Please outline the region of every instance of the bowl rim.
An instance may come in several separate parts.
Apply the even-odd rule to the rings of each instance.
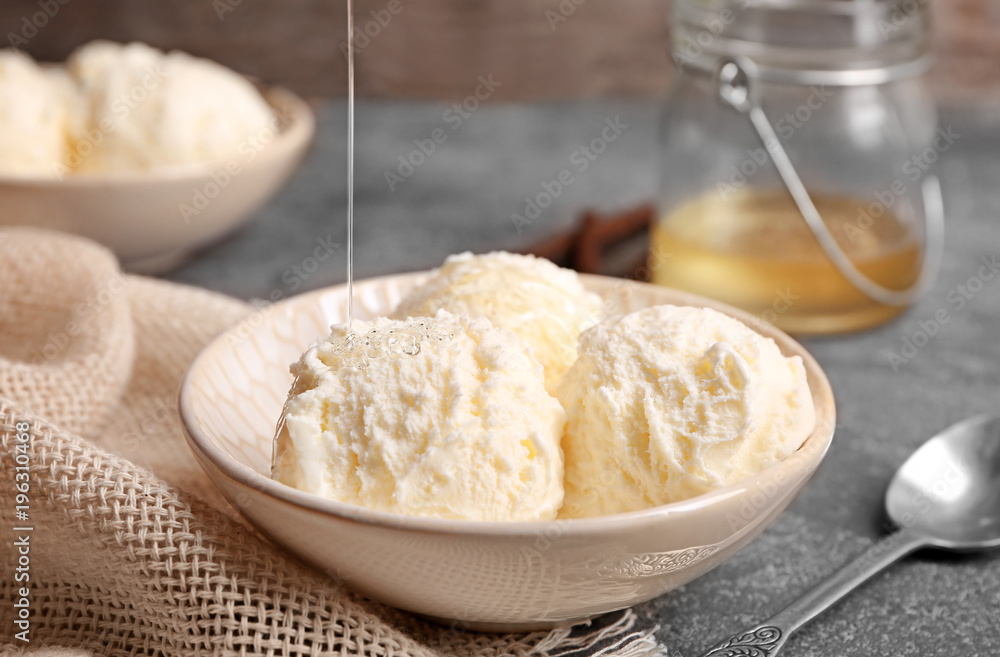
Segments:
[[[198,431],[192,404],[192,377],[203,361],[242,321],[223,331],[207,343],[191,363],[182,380],[178,399],[180,419],[186,440],[204,469],[213,468],[227,478],[264,494],[314,513],[364,525],[441,535],[528,538],[553,535],[565,538],[605,535],[610,531],[630,531],[646,526],[665,516],[688,514],[741,494],[753,483],[800,477],[805,483],[822,462],[830,447],[836,429],[836,411],[833,393],[827,376],[816,360],[802,345],[780,330],[748,313],[712,299],[649,283],[596,275],[580,275],[583,282],[600,281],[639,287],[648,286],[666,290],[684,302],[671,305],[692,305],[716,309],[738,319],[776,342],[783,353],[801,356],[816,407],[816,423],[812,432],[794,453],[756,475],[727,486],[685,500],[630,512],[583,518],[562,518],[532,521],[484,521],[400,515],[336,501],[298,490],[264,475],[237,461]],[[346,283],[317,289],[284,299],[273,306],[277,312],[345,289]],[[378,284],[393,279],[418,278],[430,272],[421,271],[355,280],[355,285]]]
[[[136,186],[160,183],[195,183],[229,166],[234,157],[228,159],[166,166],[140,171],[81,172],[68,174],[60,178],[51,178],[5,173],[0,173],[0,187],[34,188],[43,190],[77,188],[97,188],[109,186]],[[271,142],[260,151],[262,158],[240,163],[243,169],[259,166],[262,160],[283,157],[296,152],[311,140],[316,131],[316,118],[308,102],[286,88],[280,86],[260,87],[260,92],[275,116],[286,116],[291,117],[282,125],[279,117],[279,129]]]

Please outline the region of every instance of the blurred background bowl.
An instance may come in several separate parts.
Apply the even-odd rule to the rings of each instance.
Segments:
[[[88,237],[110,248],[130,272],[161,273],[177,265],[195,250],[231,232],[277,192],[296,169],[315,133],[315,118],[308,104],[296,95],[279,87],[262,92],[278,119],[278,130],[272,140],[249,155],[239,154],[228,161],[170,167],[132,173],[68,174],[61,179],[35,179],[0,175],[0,227],[22,225],[53,229]]]
[[[207,473],[231,503],[262,532],[294,554],[373,599],[438,620],[459,621],[463,627],[494,631],[519,631],[567,624],[646,601],[699,577],[748,543],[779,515],[818,467],[830,444],[836,421],[830,384],[814,359],[791,338],[769,325],[717,302],[653,285],[588,275],[583,282],[619,313],[665,303],[711,307],[732,315],[775,340],[785,355],[800,355],[804,361],[818,419],[813,433],[795,454],[750,480],[685,501],[647,510],[596,518],[534,522],[476,522],[399,516],[335,502],[290,488],[269,478],[273,433],[292,380],[288,368],[310,344],[347,316],[345,286],[314,291],[260,310],[210,343],[194,362],[181,388],[180,410],[190,446]],[[427,273],[364,280],[355,285],[355,313],[360,319],[388,313]]]

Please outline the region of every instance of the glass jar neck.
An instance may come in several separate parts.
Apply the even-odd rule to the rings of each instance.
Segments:
[[[928,0],[713,0],[675,0],[672,25],[673,53],[676,64],[693,70],[714,71],[722,58],[747,57],[754,62],[762,79],[801,84],[857,85],[877,84],[921,74],[930,64],[930,28]]]

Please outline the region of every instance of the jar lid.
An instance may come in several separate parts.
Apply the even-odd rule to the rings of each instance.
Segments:
[[[674,0],[672,30],[674,60],[679,66],[713,72],[721,59],[742,56],[753,60],[762,79],[797,84],[857,85],[878,84],[923,73],[931,62],[929,0]]]

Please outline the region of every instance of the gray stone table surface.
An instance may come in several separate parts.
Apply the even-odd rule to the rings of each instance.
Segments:
[[[755,543],[709,574],[638,609],[644,624],[660,626],[656,634],[672,654],[697,655],[720,637],[760,620],[878,539],[886,531],[881,498],[894,471],[920,443],[955,420],[1000,408],[1000,276],[977,282],[983,258],[1000,257],[1000,132],[987,111],[943,111],[941,122],[963,135],[941,159],[948,234],[942,272],[927,296],[898,320],[870,332],[804,341],[831,378],[838,404],[838,423],[833,448],[813,480],[783,516]],[[356,275],[361,277],[434,267],[448,254],[465,250],[520,249],[566,226],[584,206],[613,209],[656,199],[658,107],[652,103],[604,101],[485,107],[464,117],[439,104],[402,102],[362,103],[358,111]],[[922,552],[875,579],[793,637],[786,649],[788,655],[957,655],[979,657],[1000,655],[1000,554],[955,557]],[[343,103],[319,104],[320,127],[315,147],[291,183],[238,233],[199,254],[167,278],[247,298],[277,298],[345,280],[345,113]],[[619,123],[620,136],[529,226],[516,227],[510,216],[570,164],[575,151],[600,135],[608,120]],[[890,361],[942,309],[949,320],[905,363]],[[437,128],[448,138],[429,155],[409,157],[422,141],[426,150]],[[977,290],[959,306],[960,285]],[[419,164],[400,170],[400,155]]]

